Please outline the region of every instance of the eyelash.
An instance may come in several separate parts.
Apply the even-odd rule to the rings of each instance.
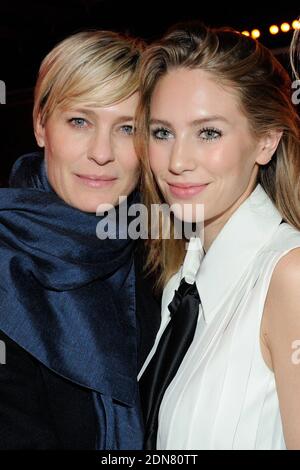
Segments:
[[[78,125],[78,121],[80,121],[84,122],[84,124],[88,125],[88,121],[85,120],[87,119],[77,117],[77,118],[75,117],[67,120],[69,121],[67,122],[71,123],[72,126],[76,128],[82,129],[83,128],[87,126],[82,125]]]
[[[67,121],[74,127],[80,129],[82,129],[88,126],[90,124],[89,123],[86,119],[78,117],[73,117],[75,118],[71,118]],[[134,134],[134,127],[128,124],[127,125],[123,125],[119,127],[122,133],[129,136]],[[80,126],[77,121],[81,121],[82,123]]]
[[[220,138],[223,135],[221,130],[218,129],[213,127],[205,127],[200,130],[198,136],[203,140],[207,142],[210,141]],[[160,132],[171,134],[171,133],[168,129],[161,127],[151,130],[151,135],[154,139],[159,140],[168,140],[167,138],[161,137],[158,136]],[[206,132],[215,133],[215,137],[209,137],[205,138],[201,137],[202,132],[203,133]]]
[[[151,130],[151,135],[154,139],[159,140],[167,140],[167,139],[163,137],[159,137],[158,134],[162,132],[172,134],[167,129],[162,127],[159,127]]]
[[[216,128],[212,127],[207,127],[200,130],[199,137],[204,140],[207,141],[211,141],[220,138],[222,135],[222,131]],[[201,134],[207,132],[214,133],[215,135],[215,137],[211,137],[205,138],[200,137]]]
[[[135,130],[133,126],[128,124],[126,125],[122,125],[120,128],[121,131],[125,133],[125,134],[129,136],[134,134],[135,132]],[[130,131],[129,132],[125,131],[125,128],[130,128]]]

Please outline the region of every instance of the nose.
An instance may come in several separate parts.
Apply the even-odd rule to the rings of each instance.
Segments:
[[[168,168],[170,172],[176,174],[180,174],[186,171],[191,171],[195,169],[196,163],[193,154],[193,150],[189,144],[184,139],[180,140],[179,139],[174,142],[171,150],[171,154],[169,160],[169,168]]]
[[[97,131],[92,138],[89,147],[88,152],[88,156],[89,160],[93,160],[99,165],[103,166],[110,162],[115,160],[112,142],[110,134],[108,130],[103,129]]]

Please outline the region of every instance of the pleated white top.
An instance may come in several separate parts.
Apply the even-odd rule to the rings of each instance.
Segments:
[[[160,408],[157,449],[284,449],[285,445],[276,386],[273,373],[264,362],[260,347],[260,328],[264,305],[271,277],[275,266],[281,257],[295,247],[300,247],[300,232],[286,223],[280,224],[281,216],[262,187],[258,185],[250,196],[231,217],[212,244],[204,257],[200,239],[192,239],[183,265],[179,272],[171,278],[164,290],[162,302],[162,322],[154,346],[141,370],[140,377],[156,349],[159,340],[170,318],[168,306],[183,276],[189,282],[196,282],[201,300],[198,323],[194,339],[175,377],[166,392]]]

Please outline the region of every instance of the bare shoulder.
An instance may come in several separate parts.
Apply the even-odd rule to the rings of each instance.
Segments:
[[[300,278],[300,246],[291,250],[280,259],[275,267],[273,274],[273,279],[278,281],[282,281],[282,282],[295,279],[296,280]]]
[[[270,283],[266,300],[265,307],[272,306],[273,313],[272,316],[277,312],[283,321],[288,313],[292,314],[296,313],[300,320],[300,295],[300,247],[291,250],[278,261],[274,269]],[[280,310],[285,306],[290,308],[287,310]]]
[[[274,312],[277,312],[283,321],[287,314],[290,313],[292,314],[297,312],[300,318],[300,293],[300,247],[291,250],[278,261],[274,269],[268,291],[265,308],[270,303]],[[289,308],[285,315],[282,309],[284,306],[289,307],[298,307],[297,310]]]
[[[300,278],[300,247],[295,247],[297,248],[292,249],[287,253],[280,258],[275,267],[272,276],[270,284],[269,290],[275,287],[282,289],[284,285],[285,287],[291,282],[297,282]]]
[[[270,283],[265,303],[261,330],[263,343],[270,351],[272,358],[272,365],[267,361],[269,367],[274,368],[274,360],[277,352],[285,348],[286,352],[290,351],[292,339],[297,335],[300,340],[300,248],[295,248],[290,251],[279,260],[274,269]]]

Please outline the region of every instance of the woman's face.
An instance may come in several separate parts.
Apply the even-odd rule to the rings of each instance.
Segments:
[[[139,175],[139,165],[133,143],[134,117],[138,100],[138,93],[121,102],[107,107],[90,107],[82,105],[61,109],[57,107],[43,126],[38,122],[35,131],[38,144],[45,148],[45,154],[48,178],[53,189],[66,203],[83,211],[90,212],[95,212],[99,204],[108,204],[117,205],[121,196],[128,196],[136,186]]]
[[[187,217],[175,210],[175,215],[184,220],[197,220],[195,208],[197,204],[204,204],[204,222],[226,217],[254,187],[259,163],[263,164],[270,160],[270,155],[263,148],[263,142],[258,142],[251,134],[246,117],[239,108],[238,100],[232,89],[220,86],[211,78],[210,74],[200,70],[179,68],[170,71],[157,82],[151,101],[150,118],[150,139],[149,152],[150,164],[160,189],[168,204],[178,204],[181,212],[184,204],[191,209],[186,211]],[[268,144],[266,139],[266,149]]]

